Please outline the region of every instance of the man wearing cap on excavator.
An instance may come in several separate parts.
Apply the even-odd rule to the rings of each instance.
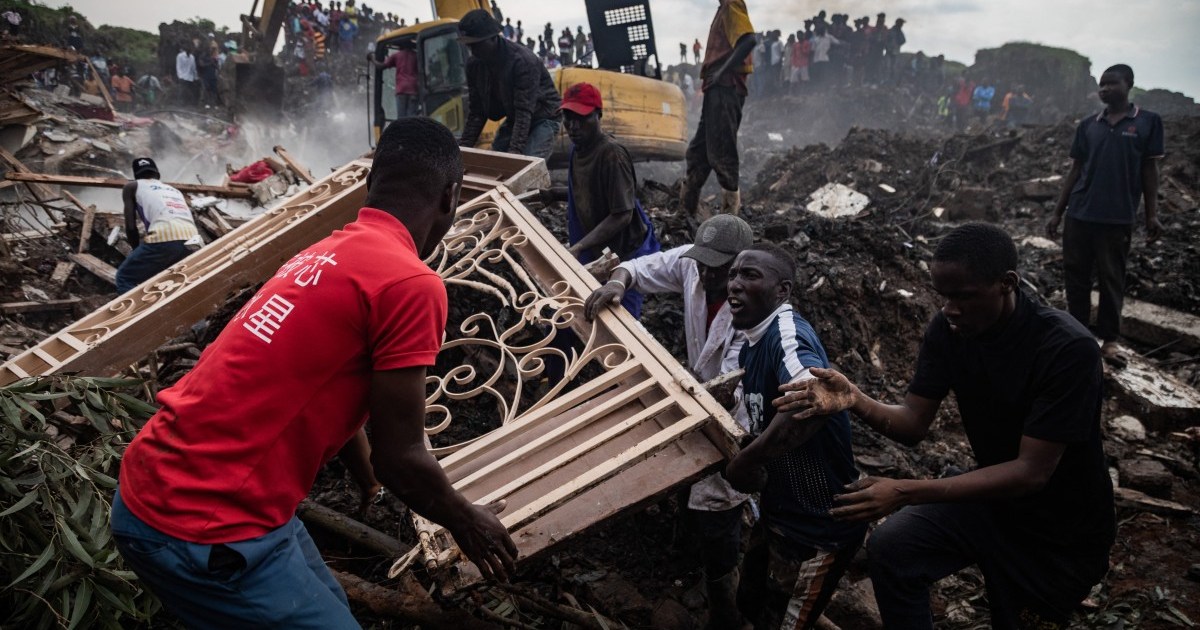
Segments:
[[[603,105],[600,91],[590,83],[578,83],[566,89],[561,106],[567,133],[573,142],[569,159],[567,185],[541,191],[542,202],[566,201],[569,250],[581,263],[588,263],[598,258],[606,248],[625,261],[659,251],[660,246],[651,223],[636,197],[636,177],[630,153],[601,129]],[[631,287],[623,296],[621,302],[636,317],[640,317],[643,296]]]
[[[466,68],[468,88],[468,111],[459,146],[474,147],[487,120],[504,120],[493,140],[491,150],[545,158],[550,155],[560,128],[560,97],[546,69],[535,53],[525,46],[499,37],[501,26],[485,9],[476,9],[465,14],[458,24],[459,40],[470,49],[471,55]]]

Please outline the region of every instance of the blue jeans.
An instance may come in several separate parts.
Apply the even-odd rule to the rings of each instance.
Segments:
[[[524,155],[547,159],[553,151],[554,145],[561,126],[557,119],[543,119],[532,121],[524,152]],[[497,131],[493,141],[491,150],[499,152],[507,152],[511,141],[512,127],[511,117],[507,117],[504,122]]]
[[[190,543],[159,532],[131,513],[122,501],[119,489],[113,500],[111,518],[113,535],[118,551],[145,586],[161,600],[165,608],[191,629],[272,628],[360,629],[351,613],[345,593],[329,571],[301,522],[295,517],[280,527],[258,538],[215,545]]]
[[[187,257],[192,252],[184,245],[184,241],[171,241],[159,243],[140,243],[121,264],[116,273],[116,285],[118,293],[123,294]]]

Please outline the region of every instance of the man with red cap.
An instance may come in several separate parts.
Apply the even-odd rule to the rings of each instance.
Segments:
[[[582,263],[592,262],[607,248],[624,261],[659,251],[660,247],[652,225],[636,197],[636,177],[632,160],[627,150],[601,130],[603,103],[599,90],[590,83],[578,83],[569,87],[563,95],[561,108],[567,133],[572,141],[568,170],[567,186],[543,190],[541,197],[544,202],[566,201],[570,252]],[[621,302],[636,317],[640,316],[642,295],[635,290],[627,290]]]

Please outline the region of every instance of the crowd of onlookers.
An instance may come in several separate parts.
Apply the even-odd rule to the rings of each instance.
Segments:
[[[785,36],[779,29],[755,33],[756,44],[751,56],[753,71],[746,82],[750,99],[824,91],[843,86],[893,86],[907,84],[936,95],[937,116],[947,124],[962,129],[972,118],[984,122],[996,120],[1010,126],[1019,125],[1029,120],[1035,101],[1023,85],[1015,84],[1003,92],[990,80],[948,76],[944,55],[928,56],[921,50],[914,54],[901,52],[907,41],[904,31],[905,20],[897,17],[889,27],[885,13],[878,13],[873,23],[867,15],[854,20],[847,14],[828,15],[824,10],[805,21],[803,29]],[[690,44],[679,42],[680,68],[668,75],[668,79],[680,86],[689,100],[698,102],[700,84],[698,71],[685,67],[690,63],[702,65],[704,47],[698,38]]]

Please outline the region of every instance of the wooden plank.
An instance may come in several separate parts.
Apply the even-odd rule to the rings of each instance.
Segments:
[[[69,259],[106,282],[115,286],[116,284],[116,269],[110,265],[90,254],[86,253],[75,253],[67,255]]]
[[[231,232],[235,227],[229,223],[222,213],[214,207],[209,207],[206,210],[208,216],[216,225],[222,236]]]
[[[54,271],[51,276],[51,282],[60,287],[65,285],[76,265],[76,263],[69,261],[60,261],[56,266]]]
[[[109,188],[123,188],[130,180],[125,179],[46,174],[25,172],[10,172],[5,176],[13,181],[32,182],[77,186]],[[252,198],[254,194],[247,189],[230,187],[183,183],[167,183],[181,192],[197,194],[239,198]]]
[[[0,160],[2,160],[8,165],[9,170],[5,177],[17,181],[12,175],[17,174],[26,174],[30,173],[29,169],[11,153],[2,147],[0,147]],[[42,202],[47,202],[57,197],[51,189],[41,183],[26,182],[28,188],[35,198]]]
[[[116,108],[115,108],[107,87],[101,76],[89,58],[86,62],[91,70],[100,90],[102,96],[110,111],[116,114]]]
[[[61,311],[65,310],[70,311],[77,304],[81,301],[79,297],[73,297],[67,299],[51,300],[44,302],[29,301],[21,302],[13,302],[0,304],[0,311],[7,314],[30,313]]]
[[[1195,510],[1185,505],[1172,501],[1155,498],[1133,489],[1119,487],[1114,489],[1114,495],[1115,503],[1118,508],[1130,509],[1168,516],[1191,516],[1196,514]]]
[[[82,225],[77,252],[82,254],[87,252],[89,248],[89,244],[93,229],[95,217],[96,207],[92,205],[85,208],[82,220]]]
[[[297,176],[310,185],[316,181],[310,170],[298,163],[284,147],[276,144],[274,151],[287,165]]]

